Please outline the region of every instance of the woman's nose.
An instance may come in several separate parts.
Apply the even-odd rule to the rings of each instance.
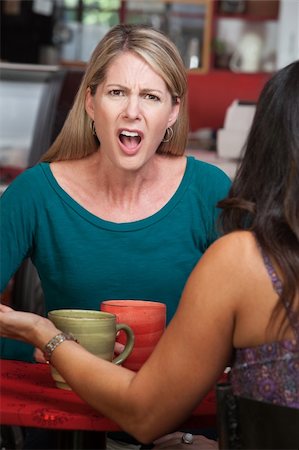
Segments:
[[[125,110],[124,112],[127,118],[134,119],[139,118],[141,113],[140,108],[140,100],[138,96],[129,96],[127,99]]]

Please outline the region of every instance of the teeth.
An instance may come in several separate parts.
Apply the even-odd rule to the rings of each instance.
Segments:
[[[134,132],[126,131],[128,130],[124,130],[120,133],[123,135],[130,137],[137,137],[139,136],[138,133]]]

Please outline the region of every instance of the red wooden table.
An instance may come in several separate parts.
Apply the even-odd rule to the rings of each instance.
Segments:
[[[61,390],[56,387],[50,373],[50,367],[45,364],[34,364],[17,361],[1,360],[0,365],[1,377],[0,381],[1,385],[0,421],[1,425],[13,425],[61,430],[61,448],[83,448],[82,437],[87,432],[97,432],[99,448],[105,448],[105,437],[107,431],[121,431],[119,426],[99,413],[82,400],[79,396],[72,391]],[[211,391],[181,428],[196,429],[216,426],[216,406],[215,393]]]

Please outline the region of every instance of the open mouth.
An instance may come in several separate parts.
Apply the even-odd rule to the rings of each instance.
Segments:
[[[137,132],[125,130],[122,130],[120,134],[119,133],[119,138],[122,144],[128,148],[132,149],[138,146],[141,141],[141,137]]]

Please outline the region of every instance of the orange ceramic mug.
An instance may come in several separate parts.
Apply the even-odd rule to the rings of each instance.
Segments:
[[[166,304],[154,301],[140,300],[106,300],[101,303],[100,308],[103,311],[115,314],[117,318],[117,323],[124,323],[130,326],[134,333],[135,339],[134,347],[132,352],[122,364],[125,367],[135,371],[138,371],[142,365],[148,358],[165,330],[166,322]],[[120,331],[116,341],[125,344],[126,340],[125,332]]]

